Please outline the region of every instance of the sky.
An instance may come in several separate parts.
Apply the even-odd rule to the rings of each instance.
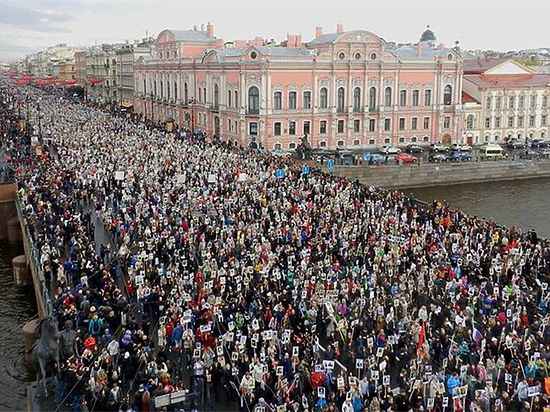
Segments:
[[[278,0],[271,2],[256,0],[212,0],[201,2],[186,0],[0,0],[0,61],[10,61],[59,43],[75,46],[84,46],[144,38],[146,34],[155,35],[164,29],[188,29],[211,21],[215,26],[216,36],[225,40],[248,39],[259,36],[280,41],[285,39],[287,33],[301,34],[304,41],[311,40],[317,26],[322,26],[325,33],[334,32],[338,23],[343,24],[345,30],[362,29],[371,31],[389,41],[404,42],[416,42],[426,25],[430,25],[440,42],[451,46],[457,40],[464,49],[490,49],[503,51],[529,48],[550,47],[550,26],[548,22],[550,2],[545,0],[524,0],[517,2],[498,0],[384,0],[377,2],[366,0]]]

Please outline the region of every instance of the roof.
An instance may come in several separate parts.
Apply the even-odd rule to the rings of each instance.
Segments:
[[[343,33],[327,33],[329,34],[324,34],[312,40],[307,44],[311,46],[312,46],[330,43],[332,43]]]
[[[298,48],[276,47],[262,46],[256,48],[260,53],[274,57],[300,57],[313,56],[317,53],[315,51],[304,48]]]
[[[490,58],[492,59],[484,58],[478,58],[476,59],[470,59],[464,60],[464,74],[480,74],[500,64],[509,59],[510,58]]]
[[[448,48],[435,48],[423,46],[406,45],[408,46],[403,46],[393,49],[389,49],[401,59],[404,60],[432,60],[436,57],[440,57],[446,56],[450,53],[452,53],[452,50]]]
[[[422,34],[420,40],[420,42],[434,42],[436,41],[436,37],[433,31],[429,29],[429,26],[427,26],[427,28]]]
[[[462,94],[462,103],[481,103],[473,97],[467,93],[463,91]]]
[[[211,42],[216,39],[208,37],[208,32],[204,31],[194,30],[169,30],[175,37],[175,41],[199,42]]]
[[[464,79],[474,84],[480,88],[512,88],[535,87],[544,87],[550,85],[550,75],[544,74],[507,75],[491,75],[475,74],[473,75],[464,75]]]

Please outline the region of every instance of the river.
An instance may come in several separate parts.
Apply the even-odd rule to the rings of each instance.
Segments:
[[[26,384],[35,378],[28,372],[23,363],[24,353],[24,344],[22,332],[23,325],[37,313],[34,295],[31,287],[19,287],[14,284],[11,259],[23,251],[8,245],[6,241],[0,241],[0,289],[2,293],[0,300],[0,370],[3,378],[0,387],[0,411],[17,411],[26,409]]]
[[[430,188],[409,189],[405,191],[424,201],[443,200],[447,201],[450,206],[464,210],[468,214],[491,219],[500,224],[507,226],[517,225],[525,230],[534,229],[539,236],[549,238],[550,234],[550,179],[533,179],[531,180],[522,180],[449,186],[442,186]]]

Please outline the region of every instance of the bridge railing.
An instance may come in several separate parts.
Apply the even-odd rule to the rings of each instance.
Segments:
[[[21,201],[17,193],[15,201],[18,217],[23,233],[23,239],[24,247],[28,262],[30,266],[33,277],[35,292],[39,313],[43,317],[47,317],[51,315],[53,311],[53,304],[51,298],[51,294],[46,281],[41,263],[41,257],[40,252],[34,243],[29,230],[27,219],[22,209]]]

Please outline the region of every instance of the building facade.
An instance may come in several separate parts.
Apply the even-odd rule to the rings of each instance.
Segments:
[[[87,99],[98,103],[107,104],[118,103],[118,97],[117,69],[116,58],[116,51],[120,45],[105,44],[100,46],[95,46],[89,49],[86,55],[86,91]]]
[[[140,60],[135,69],[135,109],[149,119],[160,122],[172,119],[182,127],[199,129],[244,146],[255,140],[267,149],[291,149],[297,146],[304,135],[313,147],[360,147],[370,145],[441,142],[456,142],[462,135],[461,125],[462,111],[461,105],[463,64],[459,49],[437,46],[432,31],[426,30],[417,44],[400,46],[389,44],[373,33],[362,30],[345,32],[340,24],[335,33],[323,34],[321,28],[317,28],[314,39],[304,45],[299,35],[290,35],[282,46],[252,44],[247,47],[224,47],[223,41],[214,37],[214,26],[209,24],[206,30],[164,31],[157,36],[152,58]]]
[[[536,73],[511,59],[487,60],[482,58],[464,62],[464,106],[464,127],[462,141],[468,144],[501,143],[508,139],[514,138],[520,140],[540,138],[545,139],[549,137],[550,97],[550,75]]]
[[[136,60],[143,58],[147,58],[151,52],[151,40],[145,38],[143,41],[132,44],[126,44],[119,48],[116,52],[117,82],[118,88],[118,105],[128,108],[134,105],[134,90],[135,86],[134,71],[134,65]]]
[[[79,51],[75,53],[74,58],[75,74],[75,78],[78,84],[82,86],[86,86],[87,76],[87,51]]]

